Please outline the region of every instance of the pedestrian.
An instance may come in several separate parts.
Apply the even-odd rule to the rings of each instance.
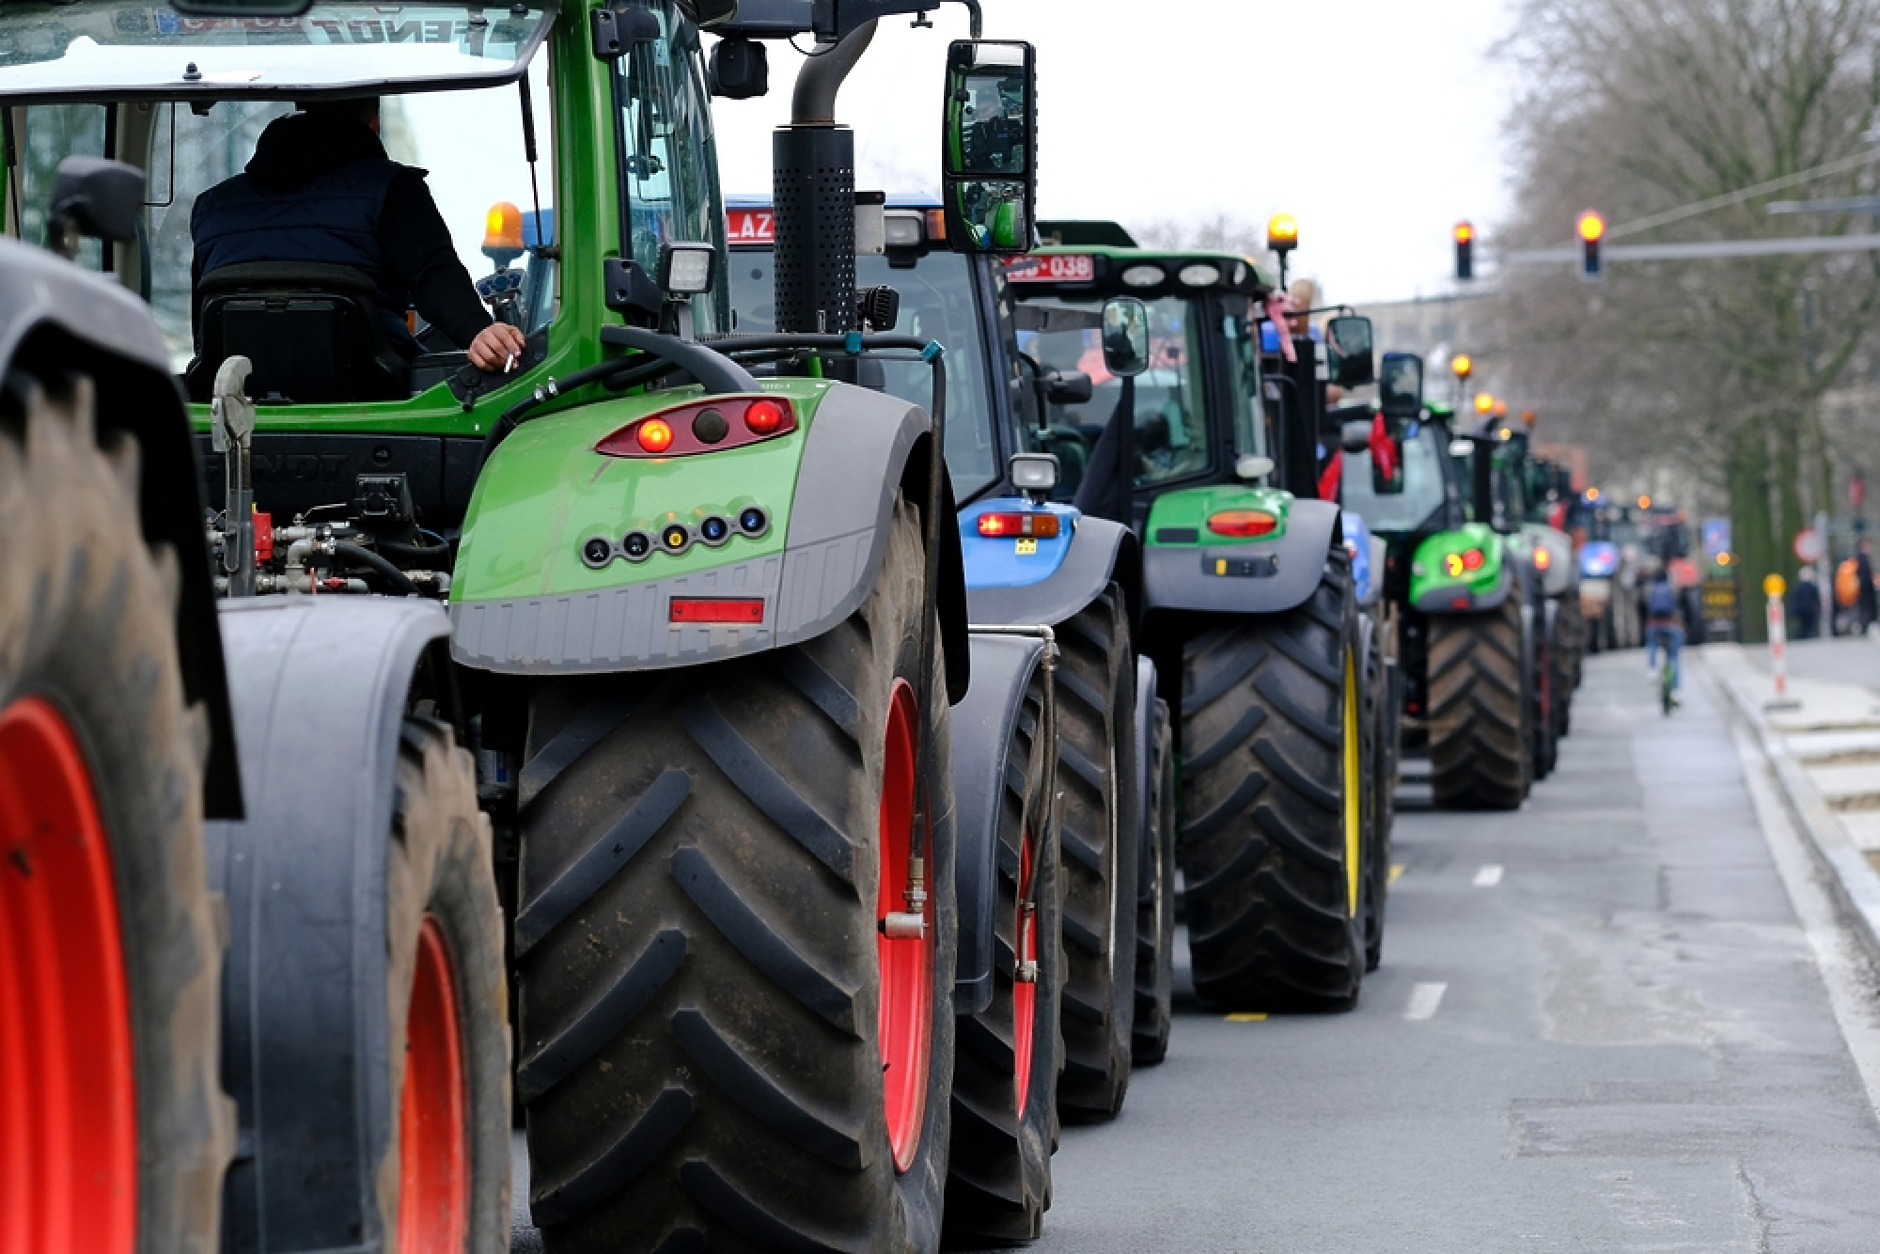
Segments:
[[[1871,541],[1864,537],[1858,543],[1856,563],[1857,593],[1857,611],[1859,631],[1864,634],[1870,631],[1877,618],[1880,618],[1880,607],[1877,603],[1873,566],[1871,559]]]
[[[1789,595],[1789,611],[1795,621],[1795,638],[1799,640],[1814,639],[1820,636],[1821,595],[1814,566],[1802,566],[1798,572],[1797,580]]]

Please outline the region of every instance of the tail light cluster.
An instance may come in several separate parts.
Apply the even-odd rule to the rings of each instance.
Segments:
[[[1232,509],[1217,512],[1209,516],[1206,524],[1209,531],[1218,535],[1235,538],[1258,538],[1274,533],[1278,527],[1278,517],[1268,511],[1253,509]]]
[[[647,560],[656,550],[675,556],[685,553],[695,542],[716,549],[737,534],[755,540],[770,529],[770,516],[762,506],[746,505],[734,513],[709,511],[696,515],[689,520],[674,516],[652,529],[632,529],[617,540],[596,536],[583,541],[580,550],[581,561],[592,569],[603,569],[618,557],[635,563]]]
[[[789,398],[759,396],[751,397],[716,397],[690,403],[637,420],[600,440],[595,450],[610,457],[634,458],[686,456],[745,445],[787,434],[797,429],[797,419]]]
[[[1451,577],[1459,577],[1468,572],[1473,572],[1481,569],[1485,561],[1485,553],[1479,548],[1470,548],[1459,554],[1455,553],[1447,554],[1444,558],[1445,573]]]
[[[1056,513],[1041,511],[1037,512],[986,512],[977,517],[977,530],[981,536],[995,538],[1019,538],[1042,539],[1056,538],[1060,533],[1060,518]]]

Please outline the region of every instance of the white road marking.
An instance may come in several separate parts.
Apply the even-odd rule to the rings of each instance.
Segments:
[[[1839,910],[1819,876],[1817,863],[1771,778],[1774,768],[1752,735],[1739,721],[1731,730],[1745,782],[1764,837],[1830,997],[1832,1010],[1860,1075],[1871,1107],[1880,1114],[1880,1029],[1873,1021],[1865,955],[1858,940],[1839,922]]]
[[[1447,987],[1446,983],[1419,983],[1414,986],[1403,1018],[1412,1021],[1431,1019],[1437,1011]]]
[[[1488,864],[1481,867],[1476,874],[1472,882],[1475,887],[1490,887],[1498,885],[1502,880],[1505,868],[1499,864]]]

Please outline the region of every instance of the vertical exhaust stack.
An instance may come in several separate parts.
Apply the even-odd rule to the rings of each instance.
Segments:
[[[853,131],[834,122],[835,104],[841,85],[872,41],[877,23],[869,21],[836,44],[822,44],[800,70],[793,89],[792,123],[773,134],[774,280],[777,330],[787,333],[843,333],[855,328],[855,187]]]

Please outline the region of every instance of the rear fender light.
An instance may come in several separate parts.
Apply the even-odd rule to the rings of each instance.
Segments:
[[[979,515],[977,522],[978,532],[982,537],[1047,539],[1056,538],[1060,533],[1060,517],[1053,512],[989,512]]]
[[[1278,518],[1273,514],[1262,510],[1236,509],[1217,512],[1209,516],[1206,524],[1209,531],[1218,535],[1236,538],[1255,538],[1272,534],[1278,528]]]
[[[669,602],[669,623],[680,624],[761,625],[764,617],[764,600],[760,598],[675,598]]]
[[[679,457],[746,445],[795,432],[798,422],[789,398],[760,395],[714,397],[689,403],[642,417],[601,439],[594,448],[600,454],[624,458]]]

